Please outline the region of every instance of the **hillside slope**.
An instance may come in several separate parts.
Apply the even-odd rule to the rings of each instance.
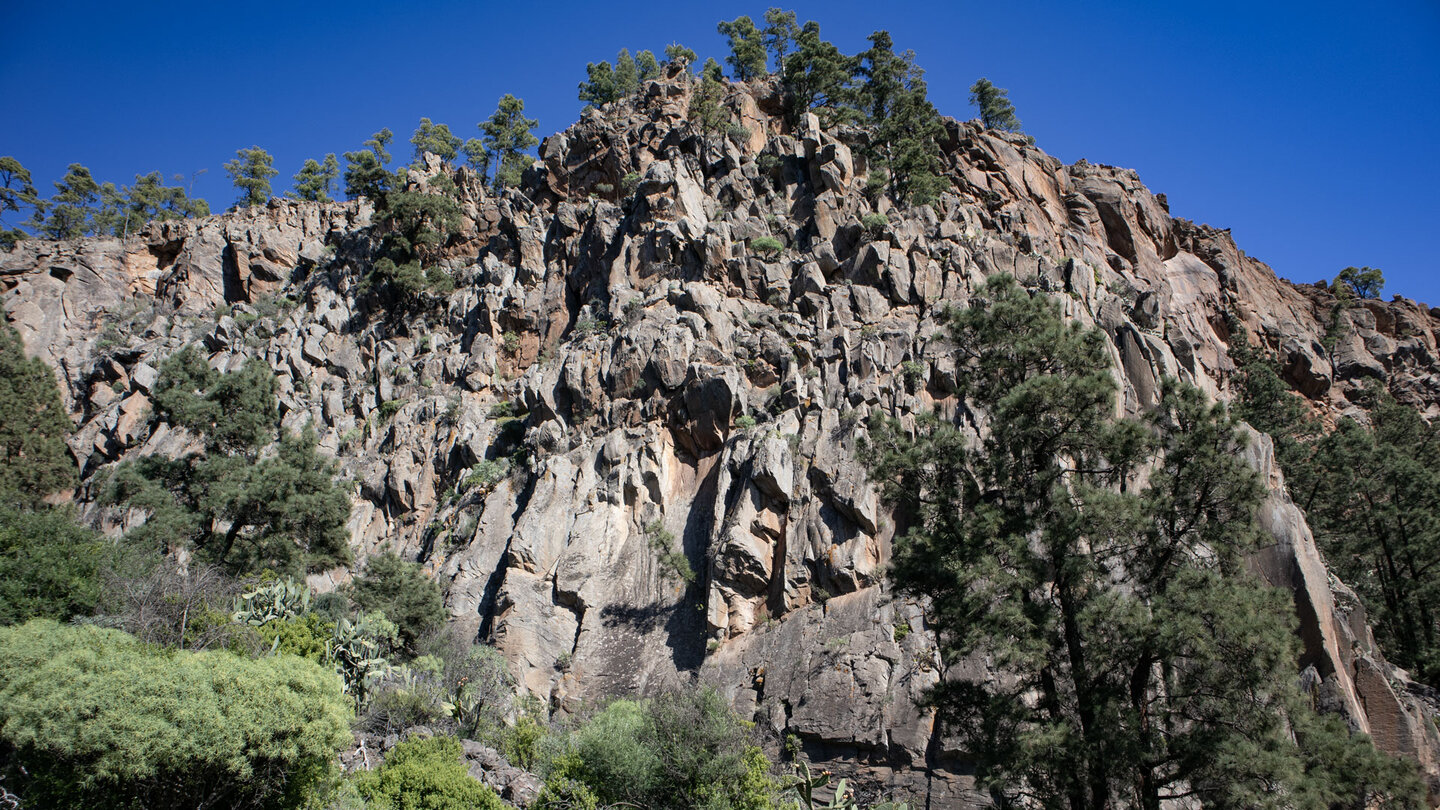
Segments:
[[[795,733],[810,757],[951,806],[981,801],[933,719],[914,702],[943,670],[919,605],[892,597],[885,575],[894,526],[854,454],[868,415],[876,410],[908,422],[931,409],[956,413],[954,362],[938,327],[945,307],[962,307],[988,274],[1006,272],[1062,301],[1068,316],[1105,331],[1129,414],[1154,404],[1160,378],[1171,374],[1227,400],[1236,327],[1283,358],[1286,378],[1329,420],[1351,409],[1348,398],[1374,378],[1430,416],[1440,414],[1440,312],[1403,299],[1338,309],[1327,290],[1289,285],[1236,247],[1226,232],[1180,220],[1128,170],[1083,163],[1067,166],[1016,137],[949,120],[944,151],[954,188],[934,206],[899,208],[866,197],[857,131],[823,132],[813,115],[793,130],[782,125],[771,89],[731,84],[725,103],[746,134],[705,138],[685,119],[691,86],[673,75],[545,140],[521,190],[492,195],[470,173],[433,163],[409,176],[416,188],[449,171],[462,194],[466,222],[443,252],[457,290],[414,307],[382,309],[361,283],[377,245],[369,203],[272,203],[209,219],[156,224],[131,241],[27,242],[0,258],[4,306],[30,352],[53,364],[78,427],[71,445],[87,480],[75,498],[90,505],[96,475],[119,459],[180,451],[193,439],[149,418],[149,394],[162,360],[187,343],[201,343],[221,370],[261,356],[277,372],[284,425],[295,431],[312,423],[355,487],[350,540],[359,557],[387,548],[421,561],[445,586],[453,619],[496,643],[529,689],[565,711],[601,696],[712,682],[773,741]],[[1386,750],[1415,758],[1440,788],[1440,742],[1418,689],[1381,657],[1356,598],[1328,572],[1299,510],[1290,502],[1263,436],[1250,453],[1271,487],[1261,518],[1276,541],[1256,562],[1271,581],[1292,589],[1320,695]],[[519,449],[507,474],[466,477],[484,462]],[[90,517],[114,530],[135,518],[88,506]],[[686,585],[664,544],[682,552],[698,577]],[[338,569],[311,578],[322,589],[350,576]],[[879,212],[890,224],[866,228],[860,217]],[[754,245],[761,236],[779,240],[778,254]]]

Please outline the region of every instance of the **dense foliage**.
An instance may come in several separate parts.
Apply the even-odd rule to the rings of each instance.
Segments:
[[[5,318],[4,310],[0,309],[0,396],[0,500],[17,501],[33,505],[45,496],[74,486],[78,480],[76,464],[64,441],[73,426],[64,409],[54,372],[42,360],[26,357],[18,334]]]
[[[453,738],[435,737],[427,739],[411,739],[396,746],[388,755],[380,768],[360,775],[355,782],[359,793],[371,802],[368,806],[377,810],[501,810],[506,806],[493,791],[470,777],[465,766],[460,762],[461,744]]]
[[[224,167],[240,194],[236,207],[248,207],[266,204],[270,198],[271,194],[270,179],[279,173],[273,166],[273,157],[265,150],[258,146],[253,146],[249,148],[237,150],[237,157],[226,163]]]
[[[397,625],[402,640],[407,648],[414,650],[418,641],[438,628],[446,616],[441,588],[416,564],[404,561],[391,552],[369,558],[362,574],[355,579],[348,589],[349,596],[360,609],[369,612],[380,612]]]
[[[91,627],[70,627],[37,620],[15,628],[0,628],[0,757],[8,786],[18,789],[29,806],[187,808],[299,807],[314,784],[329,774],[335,754],[349,740],[348,709],[335,676],[314,663],[287,655],[253,662],[224,651],[176,652],[150,649],[122,632]]]
[[[253,358],[239,370],[221,375],[191,346],[169,357],[161,368],[154,395],[156,417],[203,436],[206,450],[176,459],[155,455],[124,463],[113,472],[102,493],[102,501],[145,510],[148,519],[127,537],[143,547],[166,551],[188,546],[234,571],[274,570],[295,572],[329,566],[349,560],[346,525],[350,510],[349,496],[334,482],[335,463],[317,453],[315,433],[308,429],[300,435],[277,434],[274,374],[264,362]]]
[[[748,729],[714,690],[702,689],[686,694],[669,694],[647,701],[615,701],[590,719],[571,736],[568,751],[556,761],[553,786],[547,785],[547,793],[573,789],[568,782],[578,782],[603,804],[661,810],[672,807],[758,810],[771,807],[777,786],[769,774],[770,763],[751,740]],[[549,806],[555,806],[554,797],[543,797]]]
[[[1199,392],[1169,382],[1158,406],[1143,422],[1113,418],[1115,389],[1103,334],[1062,320],[1058,304],[1002,276],[990,279],[974,306],[950,316],[963,394],[985,416],[990,431],[979,447],[971,447],[958,427],[932,418],[912,437],[890,421],[875,424],[876,470],[889,498],[917,517],[896,545],[893,575],[899,590],[930,599],[930,614],[947,660],[983,654],[1007,677],[945,680],[930,695],[960,737],[980,776],[1000,798],[1046,806],[1101,810],[1117,802],[1150,809],[1187,794],[1216,807],[1366,805],[1375,797],[1418,807],[1418,782],[1408,766],[1383,756],[1365,740],[1317,717],[1295,687],[1295,643],[1286,596],[1255,581],[1241,563],[1260,537],[1253,518],[1262,489],[1238,454],[1243,441],[1223,407],[1207,404]],[[1374,779],[1354,781],[1357,759]]]
[[[1257,428],[1271,435],[1293,499],[1306,512],[1307,520],[1330,564],[1342,580],[1356,589],[1368,610],[1378,640],[1387,657],[1431,686],[1440,686],[1440,572],[1440,430],[1384,391],[1372,389],[1364,401],[1368,425],[1346,416],[1327,433],[1310,416],[1302,398],[1288,389],[1273,359],[1247,345],[1243,333],[1230,352],[1236,360],[1240,415]]]

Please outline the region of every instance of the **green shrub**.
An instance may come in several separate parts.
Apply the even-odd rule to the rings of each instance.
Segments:
[[[302,616],[265,623],[255,629],[267,649],[280,653],[294,655],[317,662],[324,662],[326,653],[326,642],[334,635],[335,623],[316,613],[308,613]]]
[[[388,400],[380,404],[378,411],[381,422],[387,422],[403,407],[404,402],[397,400]]]
[[[574,760],[563,775],[580,779],[591,788],[602,803],[625,803],[644,808],[693,807],[756,810],[773,807],[777,785],[769,775],[770,763],[750,738],[749,729],[714,690],[706,688],[697,692],[667,695],[643,702],[620,700],[612,703],[574,733]]]
[[[505,659],[494,647],[472,643],[470,637],[455,629],[446,629],[427,638],[421,643],[421,651],[441,661],[441,677],[451,691],[453,708],[452,714],[462,736],[479,738],[500,728],[515,706],[515,680]]]
[[[768,253],[772,255],[777,255],[783,248],[782,243],[774,237],[768,236],[761,236],[751,240],[750,246],[753,251],[760,253]]]
[[[416,641],[441,624],[445,617],[443,597],[440,586],[426,576],[418,564],[404,561],[393,553],[385,553],[368,559],[363,573],[347,587],[347,594],[360,609],[367,612],[381,612],[397,626],[400,639],[407,649],[414,650]]]
[[[96,533],[78,524],[68,508],[42,508],[36,511],[21,510],[0,502],[0,624],[18,623],[33,618],[51,618],[63,621],[93,612],[101,596],[101,570],[105,555],[105,545]]]
[[[626,196],[629,196],[635,192],[641,180],[641,175],[637,172],[628,172],[622,179],[621,184],[622,193]]]
[[[550,774],[547,778],[539,795],[531,806],[532,810],[596,810],[599,806],[598,799],[592,790],[582,781],[565,776],[559,772]]]
[[[358,722],[359,726],[372,733],[383,735],[402,732],[415,726],[444,727],[451,723],[451,708],[448,702],[449,695],[439,674],[416,666],[399,666],[386,669],[383,675],[371,677],[366,688],[367,700]]]
[[[515,403],[510,400],[504,400],[493,404],[488,413],[490,419],[496,420],[514,417],[516,410]]]
[[[743,430],[747,430],[755,427],[757,423],[756,419],[752,416],[748,414],[745,414],[736,419],[736,426]]]
[[[874,212],[863,215],[861,219],[861,224],[868,233],[873,236],[878,236],[890,225],[890,221],[886,215],[877,212]]]
[[[488,493],[509,471],[508,461],[504,459],[488,459],[480,462],[471,471],[460,483],[458,487],[459,492],[463,493],[478,488]]]
[[[450,737],[434,737],[425,739],[411,739],[397,745],[388,755],[380,768],[360,774],[354,781],[359,792],[377,810],[504,810],[505,805],[491,789],[469,776],[466,766],[461,761],[462,747],[459,741]]]
[[[311,787],[331,773],[337,752],[350,741],[349,710],[338,678],[321,665],[285,654],[252,661],[217,649],[199,652],[156,650],[120,631],[37,620],[18,627],[0,629],[0,746],[5,752],[5,785],[18,791],[28,807],[104,807],[197,808],[253,806],[298,807]]]
[[[673,533],[665,529],[658,519],[645,526],[645,532],[650,547],[656,554],[663,576],[676,578],[688,585],[696,580],[696,574],[688,559],[681,551],[674,548],[676,537]]]
[[[750,129],[738,123],[732,123],[726,129],[726,136],[730,139],[736,141],[746,141],[750,138],[752,133]]]

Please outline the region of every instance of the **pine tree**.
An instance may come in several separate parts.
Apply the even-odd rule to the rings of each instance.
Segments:
[[[688,111],[689,120],[696,123],[700,130],[708,135],[719,131],[729,119],[728,112],[722,104],[725,88],[722,70],[714,58],[709,58],[701,69],[701,81],[699,87],[693,91]]]
[[[463,145],[460,138],[452,134],[446,124],[434,124],[427,118],[422,118],[410,141],[414,147],[414,165],[420,165],[426,153],[434,154],[447,162],[453,162],[457,157]]]
[[[297,199],[320,202],[332,202],[339,171],[338,162],[334,153],[328,153],[322,163],[312,158],[306,160],[301,169],[294,177],[295,187],[288,195]]]
[[[637,73],[637,78],[640,85],[646,82],[659,77],[660,73],[660,65],[654,53],[649,50],[641,50],[636,53],[635,58]]]
[[[660,72],[659,64],[653,52],[646,50],[639,51],[632,57],[627,48],[618,52],[614,67],[608,62],[586,64],[587,80],[580,83],[578,90],[579,99],[585,102],[588,109],[617,101],[638,92],[643,83],[659,76]]]
[[[819,24],[808,20],[795,37],[795,52],[786,57],[784,72],[784,84],[787,112],[792,123],[798,122],[805,113],[816,109],[823,125],[829,127],[846,120],[853,120],[856,116],[854,108],[850,105],[849,84],[856,67],[854,61],[840,52],[834,44],[821,38]]]
[[[127,540],[142,548],[168,552],[180,547],[191,547],[206,558],[241,573],[265,570],[300,573],[345,562],[350,558],[345,527],[350,511],[349,497],[335,483],[336,463],[317,454],[315,433],[308,428],[298,436],[278,432],[274,373],[265,362],[252,358],[240,370],[218,374],[195,349],[186,347],[162,363],[153,398],[156,418],[178,427],[184,427],[204,439],[205,451],[171,459],[157,454],[121,464],[105,483],[100,501],[141,510],[148,515],[144,523],[127,533]]]
[[[1388,657],[1430,685],[1440,685],[1440,580],[1440,429],[1426,421],[1413,409],[1377,391],[1369,413],[1371,425],[1366,427],[1347,417],[1333,431],[1312,444],[1313,454],[1302,462],[1291,485],[1292,495],[1304,510],[1320,544],[1341,578],[1359,592],[1373,617],[1377,638]]]
[[[859,80],[851,95],[860,112],[876,132],[868,149],[872,160],[887,172],[889,191],[896,197],[918,204],[932,202],[949,184],[942,176],[938,142],[944,131],[939,115],[927,98],[928,88],[911,52],[896,56],[889,32],[877,31],[870,36],[871,47],[857,56],[855,71]]]
[[[37,202],[30,224],[39,234],[51,239],[72,239],[81,237],[93,231],[93,221],[101,188],[87,168],[79,164],[70,164],[64,177],[54,184],[58,192],[44,203]]]
[[[731,65],[733,78],[742,82],[767,76],[767,57],[761,33],[749,16],[741,16],[732,21],[718,23],[717,28],[719,33],[729,38],[730,54],[725,60]]]
[[[673,64],[682,62],[686,65],[692,65],[697,59],[696,53],[691,49],[678,43],[672,43],[664,49],[667,64]]]
[[[635,61],[627,49],[622,49],[618,52],[614,70],[615,90],[617,98],[623,98],[637,92],[640,84],[639,72]]]
[[[619,99],[621,95],[614,69],[608,61],[597,63],[590,63],[586,65],[587,79],[578,86],[578,99],[586,103],[587,108],[598,107]]]
[[[976,106],[979,111],[983,127],[1017,133],[1021,131],[1021,122],[1016,116],[1015,110],[1008,98],[1008,91],[995,86],[987,79],[982,77],[974,83],[970,89],[970,103]]]
[[[776,71],[784,75],[786,71],[786,57],[795,45],[800,33],[795,12],[772,7],[765,12],[764,17],[766,25],[761,32],[763,45],[773,61]]]
[[[384,128],[365,141],[363,150],[343,153],[347,164],[344,176],[347,197],[351,199],[365,197],[373,201],[378,209],[383,209],[387,193],[393,182],[393,176],[386,167],[392,159],[387,147],[393,139],[393,134],[388,128]]]
[[[1102,333],[1063,321],[1058,305],[999,276],[989,281],[970,309],[951,314],[960,388],[990,429],[982,444],[973,448],[959,429],[931,417],[912,438],[891,421],[874,424],[873,469],[891,500],[914,522],[896,543],[893,574],[898,590],[929,599],[929,617],[948,663],[968,655],[984,655],[1005,677],[944,678],[930,696],[1001,804],[1096,810],[1122,805],[1157,810],[1169,796],[1191,794],[1208,807],[1249,807],[1280,797],[1308,796],[1284,808],[1389,797],[1400,807],[1419,798],[1415,775],[1339,727],[1316,718],[1295,688],[1295,643],[1285,595],[1253,580],[1242,562],[1261,537],[1253,517],[1262,492],[1255,475],[1240,459],[1241,440],[1224,408],[1207,404],[1200,392],[1167,381],[1160,406],[1143,422],[1113,419],[1115,389]],[[1148,465],[1151,474],[1137,492],[1137,472]]]
[[[1384,278],[1380,269],[1367,266],[1359,268],[1351,266],[1341,271],[1330,285],[1335,289],[1346,288],[1356,296],[1362,299],[1377,299],[1384,286]]]
[[[91,233],[97,236],[124,235],[128,221],[125,198],[120,189],[111,181],[101,184],[98,196],[98,207],[92,215],[91,224]]]
[[[64,409],[54,371],[41,360],[26,357],[19,335],[6,319],[4,310],[0,308],[0,500],[13,501],[29,506],[37,505],[45,496],[74,487],[77,482],[77,466],[66,444],[66,437],[74,427]]]
[[[256,145],[249,148],[237,150],[237,158],[226,163],[224,168],[240,193],[236,206],[252,207],[266,204],[271,196],[270,178],[278,174],[278,170],[274,169],[272,155]]]
[[[482,133],[482,138],[490,163],[494,167],[494,186],[496,190],[518,185],[526,163],[524,152],[538,144],[539,140],[532,132],[539,122],[524,116],[524,101],[510,94],[506,94],[500,99],[497,109],[490,119],[478,125]]]
[[[38,194],[34,186],[30,172],[13,156],[0,157],[0,249],[7,250],[13,248],[16,242],[26,238],[26,233],[18,228],[8,228],[4,226],[3,216],[7,211],[19,213],[22,206],[35,207],[38,201]]]

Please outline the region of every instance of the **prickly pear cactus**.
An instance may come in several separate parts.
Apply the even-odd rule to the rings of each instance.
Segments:
[[[252,626],[260,626],[272,621],[282,621],[308,612],[311,598],[310,588],[305,583],[286,578],[264,584],[242,595],[236,601],[235,611],[232,615],[234,621]]]

